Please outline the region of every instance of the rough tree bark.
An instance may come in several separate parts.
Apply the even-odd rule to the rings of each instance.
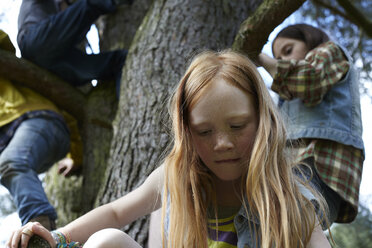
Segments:
[[[106,173],[107,178],[101,192],[99,204],[107,203],[125,194],[143,182],[146,177],[155,167],[161,163],[162,154],[169,143],[169,138],[167,130],[168,123],[165,121],[167,100],[170,93],[186,68],[187,61],[196,53],[201,50],[208,49],[218,50],[231,47],[233,41],[241,22],[247,18],[261,1],[239,1],[211,0],[206,1],[192,0],[159,0],[154,2],[140,27],[132,43],[123,73],[122,84],[122,90],[117,114],[114,123],[114,132],[109,165]],[[130,235],[143,245],[146,244],[148,227],[146,217],[124,228]],[[114,39],[115,35],[111,33],[102,38],[110,40]]]
[[[79,122],[84,144],[84,162],[82,175],[61,180],[54,169],[47,174],[47,192],[59,215],[58,225],[64,225],[97,205],[109,202],[125,194],[142,183],[147,176],[161,161],[169,143],[167,115],[167,99],[186,68],[187,61],[199,51],[207,49],[219,50],[229,48],[233,45],[233,49],[244,52],[253,58],[257,55],[266,41],[272,29],[299,7],[299,1],[291,0],[251,0],[239,1],[217,0],[136,0],[131,7],[123,6],[115,13],[101,18],[97,23],[101,40],[101,50],[111,50],[131,47],[123,73],[120,102],[117,109],[113,82],[104,82],[84,96],[77,90],[37,67],[0,53],[0,76],[7,77],[39,92],[55,101],[57,105],[75,115]],[[134,238],[144,246],[147,239],[147,219],[144,218],[124,228]],[[16,73],[8,73],[9,66],[13,68]],[[251,17],[241,25],[239,30],[240,25],[247,17]],[[260,8],[253,14],[261,2]],[[100,192],[97,198],[97,193],[100,188]]]

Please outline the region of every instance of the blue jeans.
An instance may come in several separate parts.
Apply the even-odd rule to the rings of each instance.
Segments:
[[[13,137],[8,145],[0,155],[0,167],[1,183],[8,189],[16,204],[19,216],[23,224],[27,223],[30,219],[42,215],[47,215],[51,220],[55,220],[57,216],[56,212],[49,202],[39,179],[38,174],[46,171],[57,161],[63,158],[69,150],[69,132],[64,122],[56,118],[31,118],[22,122],[15,132]]]
[[[39,23],[29,24],[19,35],[18,40],[18,44],[23,57],[48,70],[75,86],[83,85],[90,82],[94,79],[103,80],[116,80],[116,87],[120,88],[121,73],[127,54],[127,50],[120,50],[88,55],[77,48],[76,45],[85,39],[87,33],[92,25],[100,15],[112,12],[117,8],[111,0],[79,0],[63,11],[51,15]]]

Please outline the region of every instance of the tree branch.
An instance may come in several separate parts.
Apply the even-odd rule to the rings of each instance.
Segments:
[[[261,52],[262,48],[267,41],[270,33],[290,15],[303,5],[302,4],[307,0],[264,0],[254,13],[246,20],[241,24],[240,29],[235,38],[232,48],[234,50],[244,53],[254,61],[256,61],[258,54]]]
[[[324,2],[320,0],[312,0],[314,4],[315,5],[325,8],[329,10],[335,14],[336,15],[338,15],[347,20],[353,23],[354,21],[345,13],[338,9],[338,8]]]
[[[372,21],[361,12],[356,6],[351,3],[351,1],[345,0],[336,0],[338,3],[344,10],[354,21],[355,24],[362,28],[369,37],[372,38]]]
[[[349,1],[347,0],[336,0],[341,7],[343,8],[344,12],[335,7],[320,0],[313,0],[314,4],[327,9],[331,11],[333,14],[338,15],[356,25],[362,29],[369,37],[372,37],[372,21],[365,16],[358,8]]]
[[[64,110],[71,114],[79,121],[83,121],[85,114],[86,99],[84,95],[73,87],[55,75],[46,70],[35,65],[25,59],[18,58],[10,52],[4,50],[0,50],[0,76],[8,79],[23,86],[28,87],[44,96],[54,102],[59,108]]]

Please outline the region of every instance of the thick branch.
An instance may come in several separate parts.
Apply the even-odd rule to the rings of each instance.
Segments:
[[[77,120],[82,121],[85,113],[84,111],[86,103],[86,100],[83,94],[67,83],[48,71],[37,66],[24,59],[17,58],[17,57],[8,51],[0,50],[0,76],[4,77],[22,85],[30,88],[51,100],[60,108],[67,111],[77,119]]]
[[[254,13],[246,20],[241,25],[238,34],[236,35],[234,43],[232,47],[235,51],[243,52],[253,60],[255,61],[262,48],[267,41],[270,33],[290,15],[298,9],[306,0],[264,0]]]

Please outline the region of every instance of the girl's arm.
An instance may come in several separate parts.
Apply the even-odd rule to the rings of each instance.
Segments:
[[[317,225],[313,232],[311,236],[310,241],[307,246],[307,248],[331,248],[331,247],[323,231],[322,230],[320,225]]]
[[[148,214],[161,207],[161,193],[163,181],[163,165],[150,174],[150,175],[142,185],[133,191],[115,201],[97,208],[93,210],[62,228],[58,230],[69,236],[71,240],[83,243],[95,232],[102,229],[111,227],[116,228],[122,227],[143,216]]]
[[[326,93],[346,75],[350,65],[343,52],[334,42],[326,42],[309,52],[303,60],[277,60],[264,54],[259,54],[259,63],[270,73],[274,80],[271,89],[279,94],[281,98],[288,100],[299,98],[308,106],[313,106],[320,103]]]
[[[264,53],[260,53],[258,57],[258,61],[272,77],[273,78],[274,78],[277,72],[277,61],[276,59],[271,57]]]
[[[163,166],[161,166],[154,171],[153,171],[141,186],[117,200],[94,209],[64,227],[57,230],[61,232],[70,240],[77,242],[83,243],[94,233],[102,229],[109,228],[120,228],[143,216],[148,214],[161,207],[161,194],[163,182]],[[22,240],[24,244],[28,243],[29,237],[21,234],[22,230],[27,229],[32,230],[34,234],[37,234],[47,240],[55,248],[55,243],[52,238],[51,233],[41,226],[34,223],[29,223],[20,229],[14,232],[12,236],[8,242],[8,246],[13,247],[18,247],[18,243]]]

